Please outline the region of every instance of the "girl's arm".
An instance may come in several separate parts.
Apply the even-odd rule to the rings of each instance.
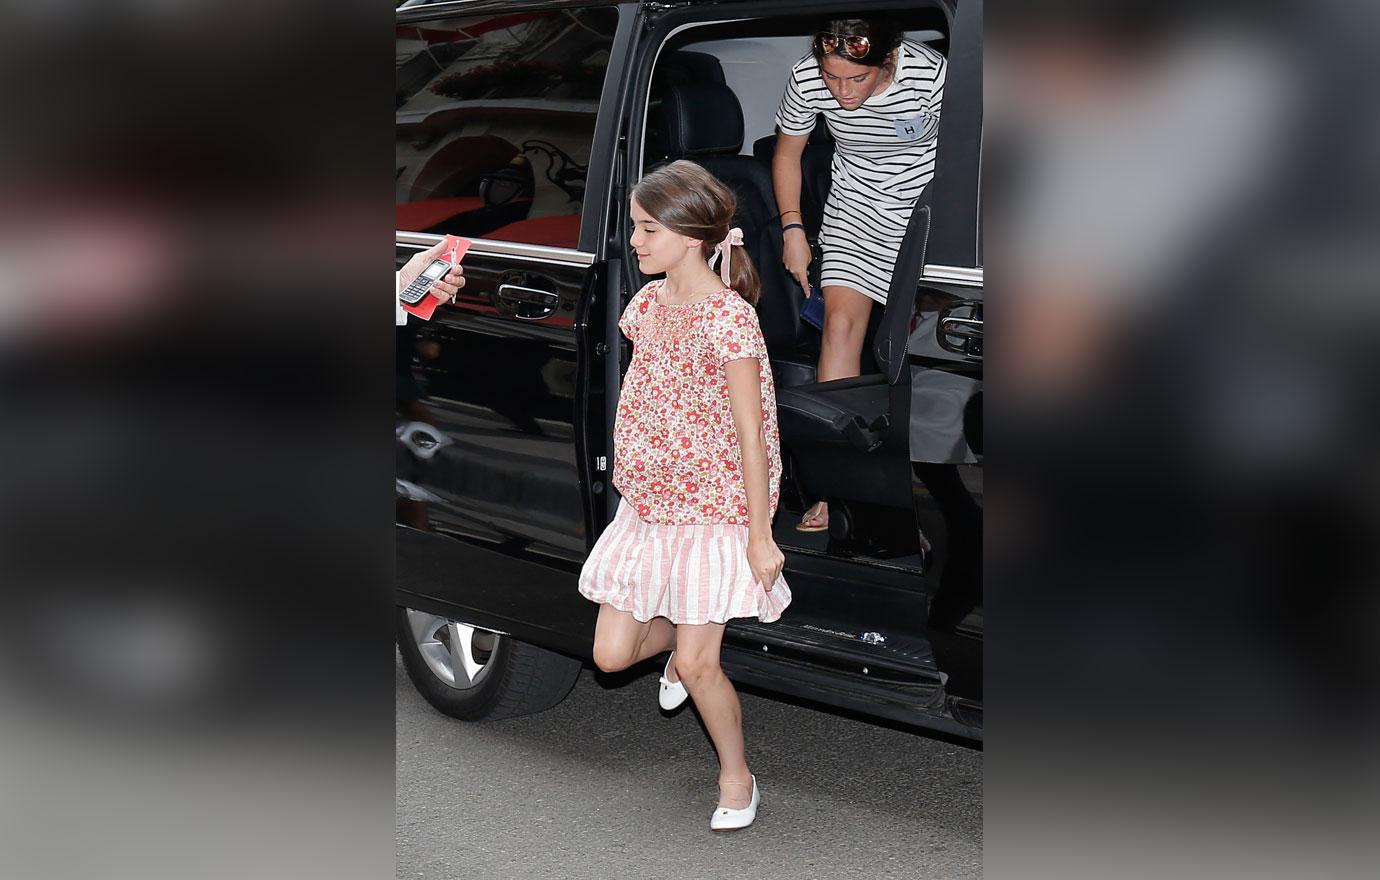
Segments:
[[[728,361],[724,366],[727,379],[731,409],[740,447],[749,514],[749,536],[748,561],[754,575],[768,592],[784,567],[784,556],[774,542],[771,526],[767,448],[761,411],[760,366],[758,359],[749,357]]]

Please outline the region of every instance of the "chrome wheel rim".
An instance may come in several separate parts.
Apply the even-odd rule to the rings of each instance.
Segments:
[[[407,614],[414,642],[420,655],[433,674],[447,685],[458,690],[466,690],[476,687],[487,677],[492,667],[491,661],[499,636],[495,633],[425,612],[407,609]]]

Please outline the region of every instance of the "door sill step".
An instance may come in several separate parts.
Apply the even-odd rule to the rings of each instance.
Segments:
[[[936,666],[927,641],[904,633],[876,631],[886,639],[880,644],[870,643],[838,628],[841,624],[837,621],[792,617],[768,625],[752,620],[733,621],[725,631],[725,642],[735,646],[842,672],[866,676],[870,679],[887,683],[939,685],[943,678]]]

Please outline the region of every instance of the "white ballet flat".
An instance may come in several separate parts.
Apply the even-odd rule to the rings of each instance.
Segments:
[[[732,809],[720,806],[715,811],[711,817],[710,826],[713,831],[730,831],[745,828],[754,823],[759,803],[759,790],[753,775],[752,780],[752,793],[749,805],[742,809]]]
[[[665,674],[669,669],[674,656],[673,651],[659,680],[660,684],[658,698],[660,707],[664,710],[669,711],[676,709],[685,702],[689,695],[682,681],[670,682]]]

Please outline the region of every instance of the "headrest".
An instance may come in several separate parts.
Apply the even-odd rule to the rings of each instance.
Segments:
[[[705,53],[683,50],[677,50],[667,54],[658,62],[653,80],[658,84],[679,84],[697,82],[709,82],[724,83],[725,79],[721,64],[716,56]]]
[[[742,146],[744,134],[744,124],[740,102],[731,89],[722,83],[698,82],[671,85],[660,104],[662,141],[668,155],[679,157],[721,154],[737,154]]]

